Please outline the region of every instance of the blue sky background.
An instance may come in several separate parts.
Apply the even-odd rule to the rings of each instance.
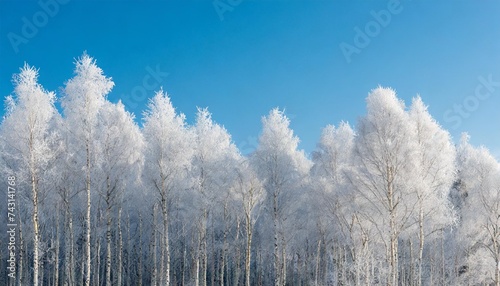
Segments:
[[[237,145],[246,153],[253,148],[261,128],[260,118],[274,107],[284,108],[292,121],[292,127],[301,140],[301,147],[308,153],[313,150],[324,126],[345,120],[355,125],[358,117],[365,113],[365,99],[369,91],[379,85],[393,87],[409,106],[412,97],[419,93],[435,118],[458,140],[462,131],[470,132],[472,144],[485,145],[500,159],[500,2],[491,0],[481,1],[400,1],[399,13],[391,15],[390,23],[373,32],[369,43],[347,61],[340,47],[341,42],[355,46],[356,27],[363,31],[374,19],[372,13],[387,9],[391,1],[319,0],[297,1],[290,0],[244,1],[238,4],[236,0],[199,1],[179,0],[119,1],[47,0],[38,1],[16,0],[0,0],[0,96],[6,96],[13,91],[11,79],[25,61],[40,69],[40,83],[47,89],[59,92],[65,81],[73,76],[74,60],[85,50],[96,59],[98,64],[116,84],[108,99],[114,102],[122,98],[127,108],[139,118],[147,100],[138,92],[146,90],[149,98],[161,84],[168,92],[176,108],[187,115],[189,123],[193,121],[196,107],[209,107],[214,119],[228,129]],[[143,84],[144,78],[149,79],[150,69],[169,74]],[[58,11],[49,15],[40,3],[57,3]],[[468,104],[467,116],[453,111],[454,105]],[[28,20],[38,30],[30,34],[22,31]],[[480,77],[499,83],[488,88],[482,87]],[[27,42],[12,45],[13,34],[25,38]],[[232,8],[219,15],[217,5]],[[478,99],[476,92],[478,85],[482,95],[487,94],[488,98]]]

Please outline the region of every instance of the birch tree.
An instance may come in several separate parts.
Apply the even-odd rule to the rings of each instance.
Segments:
[[[336,268],[337,273],[329,273],[328,277],[337,277],[337,283],[350,283],[340,269],[355,268],[355,279],[359,279],[362,275],[355,265],[364,264],[365,281],[369,281],[370,277],[369,272],[369,230],[368,226],[363,224],[357,219],[358,215],[353,203],[353,195],[348,185],[347,175],[352,167],[351,160],[355,135],[354,131],[348,123],[343,122],[337,127],[330,125],[323,129],[320,140],[316,149],[312,154],[314,164],[311,170],[311,183],[315,191],[314,196],[314,202],[318,232],[323,234],[325,248],[338,252],[342,249],[350,249],[352,262],[345,259],[337,259]]]
[[[416,154],[415,133],[405,109],[404,103],[397,98],[393,90],[379,87],[371,92],[367,98],[367,115],[359,120],[354,150],[354,163],[356,167],[349,179],[357,194],[356,204],[362,215],[362,219],[368,221],[376,228],[379,241],[386,251],[387,271],[387,285],[398,285],[398,240],[400,236],[411,224],[411,219],[415,209],[415,188],[416,180],[414,172],[417,165]]]
[[[417,147],[417,151],[415,155],[417,158],[416,168],[414,171],[417,175],[419,183],[415,185],[415,193],[417,196],[417,210],[416,214],[417,234],[419,242],[418,249],[417,272],[416,281],[418,286],[422,284],[422,268],[425,239],[429,236],[451,225],[455,222],[455,216],[448,198],[449,193],[455,178],[455,149],[451,141],[449,133],[441,128],[428,112],[421,98],[418,96],[413,99],[409,114],[411,122],[414,124]]]
[[[144,113],[144,124],[143,131],[145,142],[145,155],[144,178],[145,184],[155,190],[156,197],[159,201],[162,213],[163,225],[163,238],[162,245],[165,255],[165,269],[160,272],[164,276],[165,285],[170,285],[170,258],[169,235],[169,206],[171,199],[172,193],[175,189],[180,187],[180,181],[185,177],[190,166],[193,149],[189,144],[193,139],[191,133],[187,128],[184,114],[177,114],[167,94],[160,89],[148,103],[148,108]]]
[[[228,197],[234,171],[233,167],[240,157],[240,155],[229,134],[226,129],[213,121],[208,110],[199,108],[197,114],[196,122],[194,127],[195,137],[195,152],[193,157],[192,166],[193,189],[197,198],[195,219],[197,223],[198,241],[198,252],[196,256],[197,274],[195,279],[200,281],[202,286],[207,284],[207,266],[208,262],[207,245],[208,241],[207,232],[209,216],[213,219],[216,212],[217,205],[224,202]]]
[[[458,148],[458,178],[465,194],[460,211],[461,219],[457,234],[464,256],[461,267],[460,279],[461,283],[479,283],[500,285],[500,238],[500,165],[485,147],[474,148],[469,142],[468,135],[464,134]]]
[[[242,206],[245,219],[246,246],[245,249],[245,286],[251,286],[251,274],[252,252],[252,241],[255,224],[259,216],[262,203],[264,199],[264,190],[262,184],[258,179],[256,174],[249,164],[248,160],[241,161],[238,171],[236,183],[236,194],[240,196],[240,201]]]
[[[111,267],[112,251],[111,242],[112,220],[111,214],[115,207],[123,201],[123,192],[127,187],[127,182],[132,178],[139,178],[139,164],[142,154],[142,137],[139,128],[133,120],[133,115],[125,111],[123,104],[120,102],[113,104],[109,102],[105,102],[99,115],[97,139],[99,143],[99,149],[100,157],[98,161],[100,164],[100,195],[104,201],[105,205],[106,235],[106,266],[105,277],[106,285],[111,285]]]
[[[90,286],[91,276],[91,216],[92,174],[96,167],[97,150],[96,143],[96,132],[99,113],[106,100],[106,96],[111,90],[114,85],[111,79],[105,76],[102,71],[96,64],[95,60],[85,53],[76,61],[75,76],[67,82],[64,90],[65,96],[62,102],[66,124],[65,126],[71,137],[69,152],[76,154],[76,161],[84,172],[83,180],[85,185],[86,203],[85,228],[85,273],[84,282],[86,286]]]
[[[39,285],[43,281],[39,281],[40,271],[40,244],[41,238],[39,216],[39,200],[40,194],[47,191],[43,182],[49,180],[48,176],[53,164],[57,150],[56,146],[57,135],[52,127],[57,112],[54,106],[55,93],[46,91],[38,82],[38,70],[25,64],[19,74],[15,75],[13,81],[15,85],[14,97],[7,98],[11,108],[2,124],[1,133],[6,149],[2,156],[6,166],[12,166],[11,174],[16,174],[20,181],[25,183],[31,190],[30,198],[32,206],[31,216],[33,228],[33,285]]]
[[[259,139],[259,145],[252,157],[252,164],[261,181],[263,182],[267,198],[265,204],[271,219],[273,239],[273,269],[274,285],[286,285],[286,247],[285,232],[292,229],[285,229],[285,224],[287,216],[287,209],[292,208],[293,196],[294,192],[310,168],[310,163],[305,156],[304,152],[298,150],[299,139],[293,133],[289,126],[290,122],[283,112],[278,109],[272,109],[269,115],[262,118],[263,129]]]

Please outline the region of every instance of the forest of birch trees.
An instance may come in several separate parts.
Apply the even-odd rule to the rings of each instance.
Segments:
[[[242,155],[225,128],[212,120],[209,110],[199,107],[193,125],[175,108],[166,91],[161,89],[150,95],[145,111],[136,118],[120,103],[107,100],[115,84],[85,52],[75,63],[74,74],[57,93],[45,90],[38,81],[38,69],[26,64],[13,78],[13,93],[5,98],[6,111],[0,127],[1,208],[0,245],[0,285],[192,285],[196,286],[235,285],[500,285],[500,164],[486,148],[471,146],[467,133],[454,140],[429,113],[426,104],[416,95],[407,106],[391,88],[377,87],[366,97],[366,113],[353,125],[343,122],[325,127],[314,151],[309,155],[298,149],[299,139],[290,127],[290,121],[282,109],[274,109],[261,118],[262,126],[255,151]],[[16,234],[14,249],[8,248],[7,203],[9,197],[15,199]],[[9,179],[14,177],[16,185],[15,197],[7,193]],[[11,276],[9,259],[11,250],[15,256],[15,275]]]

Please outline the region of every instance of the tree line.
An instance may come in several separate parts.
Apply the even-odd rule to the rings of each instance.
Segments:
[[[367,111],[354,128],[345,122],[325,127],[314,152],[309,156],[298,148],[299,141],[283,111],[275,108],[262,118],[262,129],[255,152],[243,156],[224,127],[213,121],[208,110],[199,108],[193,125],[186,124],[186,117],[175,109],[167,93],[161,89],[150,99],[142,116],[141,127],[121,102],[113,103],[106,98],[115,84],[85,52],[75,63],[74,77],[66,82],[59,97],[38,84],[38,70],[26,64],[13,78],[14,94],[5,98],[6,112],[0,127],[0,156],[3,179],[0,205],[7,206],[7,177],[16,177],[16,276],[9,277],[7,220],[0,227],[0,284],[5,285],[397,285],[500,285],[500,165],[485,147],[473,147],[465,133],[457,144],[430,114],[419,95],[407,107],[391,88],[377,87],[366,98]],[[61,113],[54,105],[60,99]],[[2,217],[7,217],[7,210],[2,207]]]

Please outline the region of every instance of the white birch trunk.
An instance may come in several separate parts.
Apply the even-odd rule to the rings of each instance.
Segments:
[[[118,223],[117,227],[118,229],[118,240],[117,261],[117,285],[121,286],[122,284],[122,277],[123,273],[122,269],[123,269],[122,265],[123,249],[123,241],[121,225],[121,214],[122,212],[121,205],[118,212],[118,219],[117,217]]]
[[[245,268],[245,284],[246,286],[250,286],[250,279],[251,271],[250,273],[251,261],[251,249],[253,230],[250,214],[248,212],[246,215],[246,233],[247,237],[246,242],[246,247]]]
[[[106,280],[105,285],[107,286],[111,286],[111,260],[112,256],[111,241],[111,219],[110,208],[109,203],[106,209],[106,227],[107,225],[106,232],[106,263],[105,278]],[[110,200],[108,196],[107,201]]]
[[[90,160],[90,144],[89,139],[87,139],[86,146],[86,192],[87,198],[86,215],[85,219],[86,227],[85,256],[86,260],[85,265],[85,275],[84,280],[85,286],[90,286],[91,266],[91,192],[90,185],[91,187]]]
[[[170,256],[169,239],[168,218],[168,208],[167,210],[168,205],[166,204],[168,204],[166,196],[166,190],[164,190],[164,194],[162,197],[162,205],[164,234],[163,237],[164,241],[163,243],[165,259],[166,259],[165,264],[165,270],[164,274],[162,272],[162,276],[164,275],[165,281],[164,285],[169,286],[170,284]],[[163,258],[162,256],[162,261],[164,261]]]
[[[54,285],[57,286],[59,285],[59,265],[60,245],[60,210],[58,207],[56,215],[56,228],[55,247],[54,276]]]
[[[39,247],[40,235],[39,231],[38,210],[38,193],[37,182],[34,159],[33,141],[33,137],[32,130],[30,136],[30,141],[29,145],[30,151],[30,172],[31,178],[32,200],[33,208],[32,219],[34,235],[33,236],[33,286],[39,286]]]
[[[142,230],[143,232],[142,226],[143,222],[141,213],[139,213],[139,244],[138,263],[137,269],[138,273],[138,279],[137,284],[138,286],[142,286],[143,274],[143,267],[142,258],[143,254],[142,243]]]
[[[18,213],[19,221],[18,219],[19,227],[19,244],[20,242],[19,248],[19,252],[18,271],[19,271],[17,279],[18,279],[18,284],[16,285],[24,285],[24,275],[23,271],[24,255],[23,253],[24,249],[24,242],[22,228],[22,223],[20,219],[21,218],[20,213],[20,207],[18,207]]]
[[[151,246],[152,258],[151,286],[156,286],[157,284],[157,269],[156,240],[156,214],[157,208],[156,203],[153,207],[153,216],[151,240],[152,244]]]

